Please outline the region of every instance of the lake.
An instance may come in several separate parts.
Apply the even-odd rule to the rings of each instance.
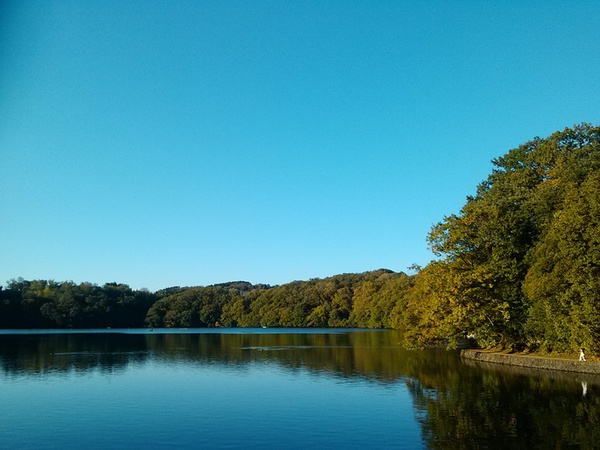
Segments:
[[[399,345],[400,336],[396,331],[329,329],[157,329],[153,330],[19,331],[0,331],[0,448],[12,449],[125,448],[262,448],[411,449],[542,448],[600,448],[600,380],[594,376],[477,365],[461,361],[458,353],[443,350],[407,351]]]

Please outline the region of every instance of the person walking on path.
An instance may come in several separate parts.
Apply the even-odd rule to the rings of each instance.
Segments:
[[[584,349],[582,348],[581,347],[580,352],[579,361],[581,362],[585,362],[586,360],[584,352]]]

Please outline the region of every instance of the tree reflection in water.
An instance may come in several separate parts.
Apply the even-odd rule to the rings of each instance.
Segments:
[[[600,428],[599,424],[600,402],[597,395],[600,379],[594,376],[516,368],[465,361],[462,370],[441,372],[437,376],[409,378],[408,382],[422,428],[423,435],[428,447],[434,449],[455,448],[460,449],[495,448],[499,449],[600,448]]]
[[[358,331],[351,332],[316,330],[314,334],[292,330],[271,330],[267,333],[244,330],[227,330],[223,332],[201,332],[163,333],[158,330],[154,332],[127,332],[72,334],[0,335],[0,366],[5,382],[15,377],[65,376],[69,373],[98,371],[112,373],[126,370],[132,365],[144,365],[151,362],[225,365],[230,369],[244,370],[249,363],[277,364],[288,371],[307,370],[346,380],[359,380],[393,386],[405,382],[412,397],[414,413],[421,426],[424,444],[429,448],[437,449],[520,448],[600,448],[600,379],[592,376],[520,369],[461,361],[457,353],[442,350],[406,351],[399,346],[400,336],[394,331]]]

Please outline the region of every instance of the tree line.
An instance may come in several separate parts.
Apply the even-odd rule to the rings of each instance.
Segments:
[[[593,354],[600,351],[600,129],[586,123],[542,138],[537,137],[493,160],[493,171],[467,199],[462,209],[434,225],[428,235],[429,246],[436,258],[412,276],[385,270],[293,282],[278,286],[235,282],[204,287],[170,288],[153,293],[131,290],[127,285],[110,283],[101,287],[88,283],[12,280],[5,290],[0,290],[0,327],[198,327],[215,326],[244,327],[259,326],[396,328],[404,331],[406,345],[414,347],[445,345],[452,347],[469,336],[485,347],[504,346],[539,348],[549,351],[568,351],[583,347]]]
[[[195,287],[172,287],[152,293],[145,290],[133,290],[125,284],[110,283],[100,286],[89,283],[57,282],[50,280],[10,280],[6,289],[0,290],[0,328],[92,328],[167,327],[333,327],[398,328],[401,315],[401,299],[413,279],[404,273],[382,269],[360,274],[343,274],[327,278],[293,282],[278,286],[237,282]]]
[[[8,281],[7,289],[0,288],[0,328],[103,328],[112,327],[117,328],[142,327],[148,310],[156,300],[156,295],[145,290],[135,291],[125,284],[107,283],[101,286],[90,283],[56,282],[52,280],[35,280],[31,281],[20,279]]]

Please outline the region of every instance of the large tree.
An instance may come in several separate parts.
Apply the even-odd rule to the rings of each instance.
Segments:
[[[524,144],[493,161],[494,169],[487,179],[478,186],[476,195],[469,197],[459,214],[449,216],[432,228],[429,238],[431,249],[441,260],[418,277],[407,317],[414,317],[409,327],[422,325],[424,319],[419,317],[420,311],[440,311],[432,316],[427,333],[429,340],[443,339],[457,342],[457,338],[473,334],[484,346],[503,345],[529,340],[530,330],[535,328],[530,318],[530,312],[543,310],[541,303],[549,296],[537,295],[535,289],[535,277],[531,277],[530,288],[524,290],[524,282],[530,269],[538,267],[544,252],[540,243],[552,236],[570,248],[575,259],[584,257],[585,247],[571,242],[565,225],[557,221],[566,205],[573,203],[572,197],[581,197],[583,186],[600,169],[599,128],[585,124],[553,134],[545,139],[537,138]],[[588,272],[575,282],[582,286],[591,282],[592,272]],[[438,286],[434,291],[430,286],[420,287],[423,283]],[[597,218],[588,217],[591,225]],[[559,289],[564,295],[564,283]],[[440,324],[436,331],[435,322]]]

